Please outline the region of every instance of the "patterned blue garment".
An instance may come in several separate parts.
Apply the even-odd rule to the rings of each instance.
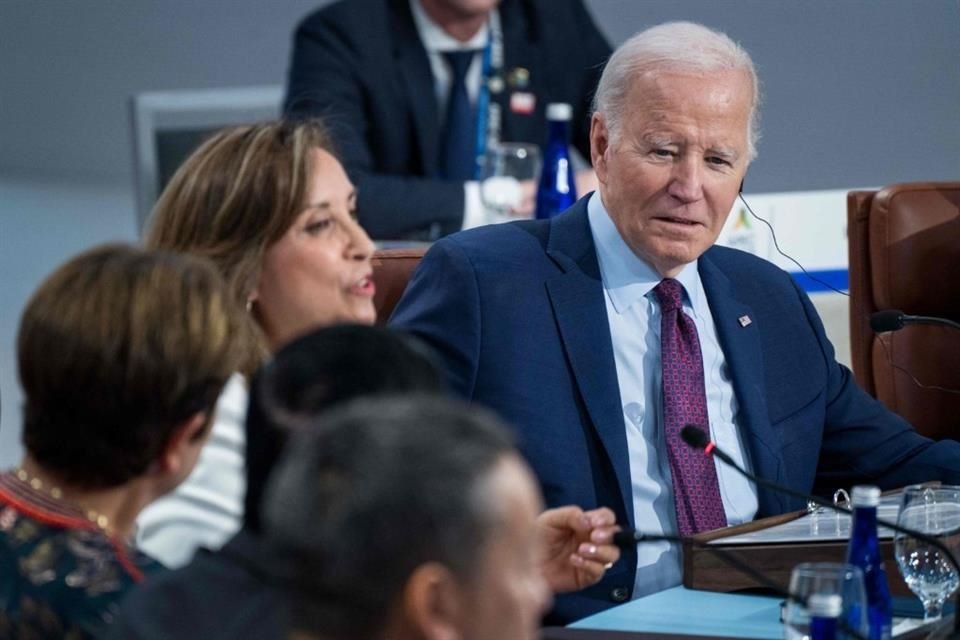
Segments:
[[[124,595],[147,575],[164,569],[160,564],[122,542],[110,537],[89,522],[81,511],[33,489],[10,472],[0,475],[0,638],[77,640],[100,637],[105,627],[110,624]]]

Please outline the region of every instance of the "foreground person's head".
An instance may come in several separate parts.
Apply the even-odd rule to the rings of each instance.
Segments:
[[[244,528],[255,533],[261,530],[261,503],[267,480],[292,432],[301,426],[314,424],[314,418],[337,404],[370,394],[441,393],[445,390],[441,375],[426,347],[412,337],[381,327],[358,325],[341,325],[318,329],[294,340],[278,351],[253,377],[245,427],[247,444],[246,459],[247,482],[244,509]]]
[[[264,505],[267,539],[274,556],[272,566],[284,588],[291,611],[293,637],[335,640],[351,638],[533,638],[550,597],[538,565],[539,543],[535,523],[542,504],[531,473],[513,447],[509,433],[491,415],[452,401],[423,397],[362,399],[325,415],[293,440],[271,484]]]
[[[49,477],[65,486],[92,491],[116,488],[138,480],[145,495],[155,497],[175,487],[193,467],[205,438],[216,399],[240,360],[232,341],[243,338],[243,313],[214,267],[203,259],[116,245],[97,248],[75,257],[52,273],[31,297],[22,316],[17,343],[19,374],[25,397],[23,438],[27,456]]]

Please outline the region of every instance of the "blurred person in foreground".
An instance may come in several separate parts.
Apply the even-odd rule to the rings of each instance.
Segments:
[[[140,546],[169,567],[184,566],[199,546],[218,548],[239,529],[243,512],[245,435],[243,423],[248,403],[247,377],[280,346],[314,328],[342,323],[374,324],[375,318],[371,258],[375,247],[355,220],[356,192],[334,154],[327,131],[319,121],[287,122],[279,121],[232,127],[216,133],[189,156],[164,189],[150,217],[146,246],[212,259],[226,280],[236,301],[247,309],[246,326],[254,340],[234,342],[242,361],[219,401],[212,436],[193,475],[174,493],[155,504],[140,517]]]
[[[510,432],[488,412],[438,397],[407,397],[386,397],[353,403],[318,418],[316,424],[296,436],[272,478],[264,504],[265,537],[272,560],[268,570],[280,584],[289,613],[290,640],[355,640],[536,639],[540,620],[550,600],[550,592],[537,563],[543,552],[536,519],[543,505],[531,471],[513,446]]]
[[[425,348],[414,340],[382,328],[346,325],[315,330],[283,347],[254,377],[246,426],[248,449],[246,467],[247,483],[243,528],[217,552],[201,550],[187,566],[159,577],[127,598],[111,637],[129,639],[200,638],[204,640],[248,638],[267,639],[284,637],[285,611],[278,605],[281,599],[266,577],[269,566],[261,558],[263,495],[268,478],[291,432],[324,424],[318,416],[329,407],[351,399],[372,394],[445,391],[439,373]],[[574,506],[546,511],[538,516],[540,543],[546,551],[540,562],[539,572],[556,590],[572,590],[595,582],[620,553],[611,543],[615,526],[612,512],[606,508],[585,512]],[[375,583],[378,574],[367,576]]]
[[[600,184],[598,191],[549,221],[520,222],[463,232],[437,242],[425,256],[394,313],[392,325],[412,332],[436,349],[456,393],[491,408],[517,429],[522,449],[543,485],[547,504],[607,505],[619,521],[644,532],[686,536],[806,507],[801,501],[751,484],[726,465],[687,446],[679,435],[684,424],[699,425],[720,448],[758,475],[809,494],[865,482],[891,488],[928,480],[960,483],[960,444],[923,438],[857,386],[850,371],[839,363],[809,298],[788,273],[756,256],[715,245],[756,152],[759,85],[750,55],[725,35],[691,22],[656,25],[624,41],[606,65],[597,90],[591,133],[592,159]],[[680,546],[649,542],[629,551],[602,582],[582,593],[557,598],[554,620],[564,622],[681,583]]]
[[[500,142],[543,144],[547,136],[546,106],[554,101],[572,105],[571,143],[588,161],[590,104],[602,66],[612,50],[581,0],[347,0],[328,4],[303,19],[294,35],[284,112],[288,117],[321,116],[329,123],[348,172],[359,187],[359,221],[373,238],[431,240],[458,230],[487,223],[481,192],[498,191],[497,198],[513,201],[513,215],[532,218],[535,184],[524,180],[519,188],[505,189],[479,175],[486,149]],[[586,167],[576,174],[578,194],[595,189],[594,171]]]
[[[234,342],[243,335],[242,312],[213,266],[201,259],[116,245],[93,249],[68,261],[43,282],[27,304],[21,320],[17,345],[19,374],[24,393],[23,443],[26,453],[17,468],[0,474],[0,637],[76,639],[99,637],[115,616],[121,597],[161,566],[134,547],[135,518],[146,505],[175,487],[190,473],[209,434],[214,403],[227,380],[240,364]]]

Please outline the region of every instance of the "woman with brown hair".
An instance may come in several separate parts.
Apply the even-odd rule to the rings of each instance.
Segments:
[[[206,440],[216,399],[241,360],[232,340],[244,334],[243,313],[211,264],[193,257],[116,245],[93,249],[67,262],[46,279],[29,301],[22,316],[17,343],[19,376],[24,392],[23,441],[26,453],[18,467],[0,475],[0,637],[75,638],[96,637],[114,615],[121,596],[159,565],[135,549],[132,541],[137,514],[149,503],[173,489],[190,473]]]
[[[205,256],[218,264],[235,297],[249,312],[248,323],[257,340],[236,344],[246,355],[246,367],[239,373],[248,373],[271,353],[312,329],[339,324],[373,324],[376,318],[371,261],[374,245],[355,219],[356,191],[332,151],[329,136],[317,121],[277,121],[233,128],[217,133],[188,158],[169,183],[153,211],[147,246]],[[198,546],[218,548],[240,528],[243,513],[246,393],[245,377],[235,375],[220,400],[211,438],[193,474],[176,492],[152,505],[139,519],[141,548],[171,567],[185,564]],[[585,512],[575,506],[546,511],[540,518],[540,532],[551,554],[543,563],[546,577],[555,589],[574,590],[594,583],[620,554],[612,544],[615,517],[608,508]]]
[[[233,127],[215,134],[187,159],[169,182],[153,211],[146,242],[148,246],[208,257],[220,268],[236,300],[246,308],[252,341],[235,345],[244,356],[245,366],[231,380],[218,405],[213,434],[193,475],[173,494],[155,504],[140,517],[140,546],[170,567],[185,564],[198,546],[218,547],[239,528],[243,504],[244,417],[247,397],[245,377],[278,347],[313,328],[343,323],[372,324],[375,319],[371,259],[374,245],[355,219],[356,192],[331,150],[331,141],[318,121],[279,122]]]

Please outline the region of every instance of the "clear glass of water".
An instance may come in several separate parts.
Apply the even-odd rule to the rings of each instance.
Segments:
[[[791,573],[789,591],[805,603],[813,595],[840,595],[842,602],[842,612],[838,627],[838,638],[852,638],[850,631],[864,635],[868,632],[867,605],[863,575],[860,568],[850,564],[822,562],[810,562],[797,565]],[[803,603],[789,600],[784,613],[784,639],[789,640],[810,640],[810,617]]]
[[[960,579],[956,568],[944,552],[928,542],[897,532],[895,536],[895,555],[901,573],[910,589],[918,596],[924,606],[924,622],[940,619],[944,603],[958,587]],[[911,486],[904,490],[896,523],[901,526],[921,532],[936,539],[949,549],[955,557],[960,549],[960,487],[935,487]]]
[[[538,146],[529,144],[502,142],[487,149],[481,174],[481,199],[486,209],[489,222],[501,222],[532,215],[537,182],[542,165],[541,153]]]

